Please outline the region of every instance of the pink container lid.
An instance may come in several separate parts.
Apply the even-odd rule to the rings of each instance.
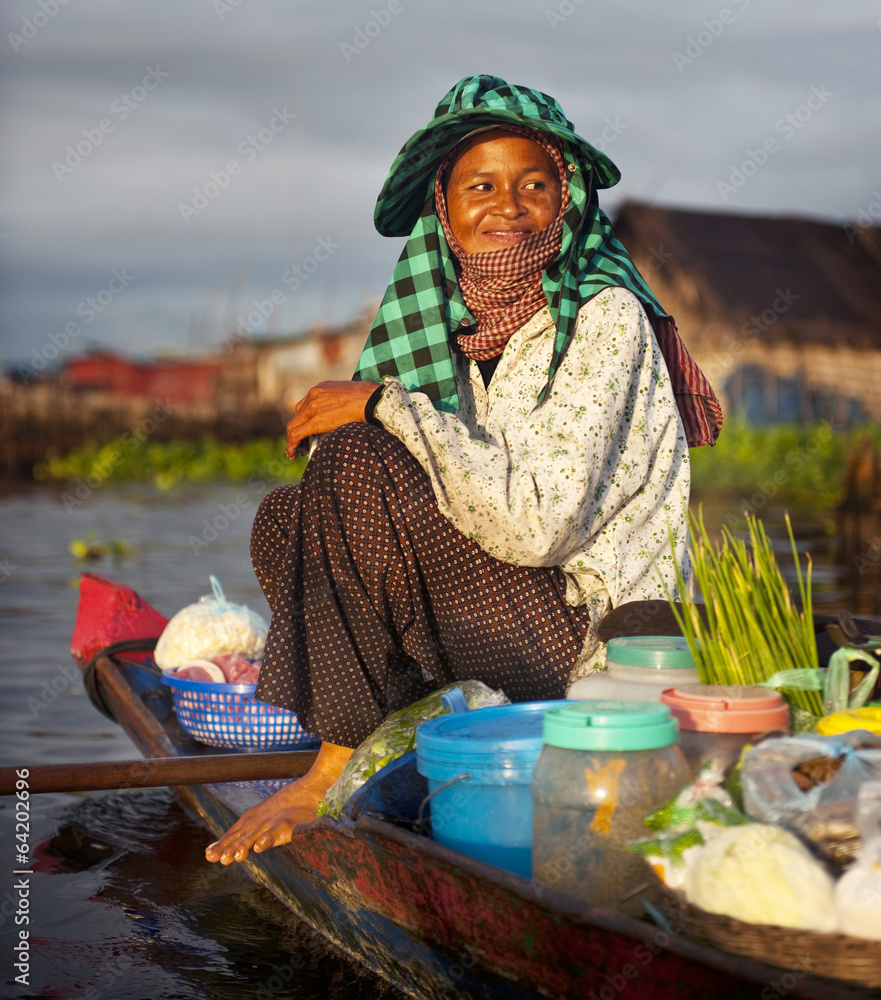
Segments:
[[[756,686],[734,685],[697,685],[681,686],[664,690],[661,695],[661,701],[670,707],[671,714],[678,719],[681,729],[701,732],[758,734],[777,729],[789,729],[789,709],[779,692]]]

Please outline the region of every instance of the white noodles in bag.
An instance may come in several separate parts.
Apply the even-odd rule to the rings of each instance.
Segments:
[[[263,653],[268,627],[263,619],[245,606],[228,603],[218,580],[213,575],[209,577],[213,594],[204,596],[196,603],[183,608],[167,624],[155,648],[155,661],[162,671],[171,670],[193,659],[209,659],[220,654],[237,653],[248,659],[259,659]]]

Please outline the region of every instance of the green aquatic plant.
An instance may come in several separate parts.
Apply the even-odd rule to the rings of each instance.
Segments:
[[[801,608],[796,605],[777,562],[772,545],[759,518],[745,515],[749,544],[723,527],[721,545],[714,546],[704,525],[702,513],[690,514],[691,539],[689,547],[695,582],[703,598],[702,604],[689,595],[687,583],[677,571],[677,581],[682,605],[670,604],[692,653],[702,683],[722,685],[764,685],[779,688],[789,703],[817,717],[823,715],[822,676],[819,669],[812,611],[810,558],[803,574],[788,514],[786,524],[795,565]]]
[[[881,449],[881,428],[860,428],[842,434],[830,424],[751,426],[735,420],[727,422],[716,447],[691,449],[692,484],[695,495],[734,494],[744,502],[740,505],[757,513],[768,504],[810,507],[815,510],[831,510],[842,500],[847,451],[868,435]],[[36,467],[34,477],[43,480],[66,480],[151,482],[165,490],[182,483],[220,481],[242,482],[256,475],[273,482],[296,481],[301,477],[306,460],[288,461],[284,455],[284,438],[261,438],[241,444],[225,444],[212,440],[155,442],[128,436],[101,446],[93,446],[62,456],[50,456]]]
[[[854,428],[845,433],[828,422],[809,425],[786,424],[768,425],[750,425],[736,419],[727,422],[715,448],[697,448],[690,451],[693,490],[698,494],[734,494],[743,501],[742,506],[758,513],[768,504],[810,507],[815,510],[830,510],[839,504],[843,498],[847,453],[867,437],[881,449],[881,427]]]
[[[68,545],[69,553],[78,561],[91,561],[99,559],[109,554],[114,559],[120,559],[132,554],[133,548],[125,539],[118,537],[113,539],[109,542],[105,542],[96,538],[94,530],[90,529],[84,537],[72,539]]]
[[[71,555],[79,561],[89,561],[98,559],[107,554],[108,548],[105,543],[94,539],[94,532],[87,532],[86,537],[73,539],[69,543],[68,548]]]
[[[210,439],[201,442],[175,441],[162,443],[120,438],[105,445],[82,449],[64,456],[50,456],[34,469],[35,478],[45,481],[84,481],[92,491],[105,482],[151,482],[162,490],[169,490],[182,483],[257,480],[264,484],[299,480],[305,467],[305,458],[288,461],[284,452],[284,439],[261,438],[241,444],[225,444]]]

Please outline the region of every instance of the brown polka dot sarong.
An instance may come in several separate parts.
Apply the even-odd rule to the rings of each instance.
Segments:
[[[390,714],[449,682],[473,678],[504,691],[513,702],[563,697],[571,669],[583,646],[590,623],[588,610],[566,604],[564,578],[558,570],[517,566],[498,561],[460,533],[439,511],[428,477],[403,444],[384,429],[365,424],[348,424],[325,437],[311,459],[301,484],[278,487],[263,500],[255,518],[251,542],[252,563],[273,614],[256,697],[294,711],[305,729],[338,746],[356,747]]]

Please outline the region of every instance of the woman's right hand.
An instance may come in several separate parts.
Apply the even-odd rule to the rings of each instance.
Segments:
[[[329,381],[320,383],[309,391],[295,406],[295,415],[287,424],[287,458],[294,459],[300,442],[313,435],[326,433],[348,423],[365,422],[365,409],[367,403],[379,384],[374,382],[350,381]]]

